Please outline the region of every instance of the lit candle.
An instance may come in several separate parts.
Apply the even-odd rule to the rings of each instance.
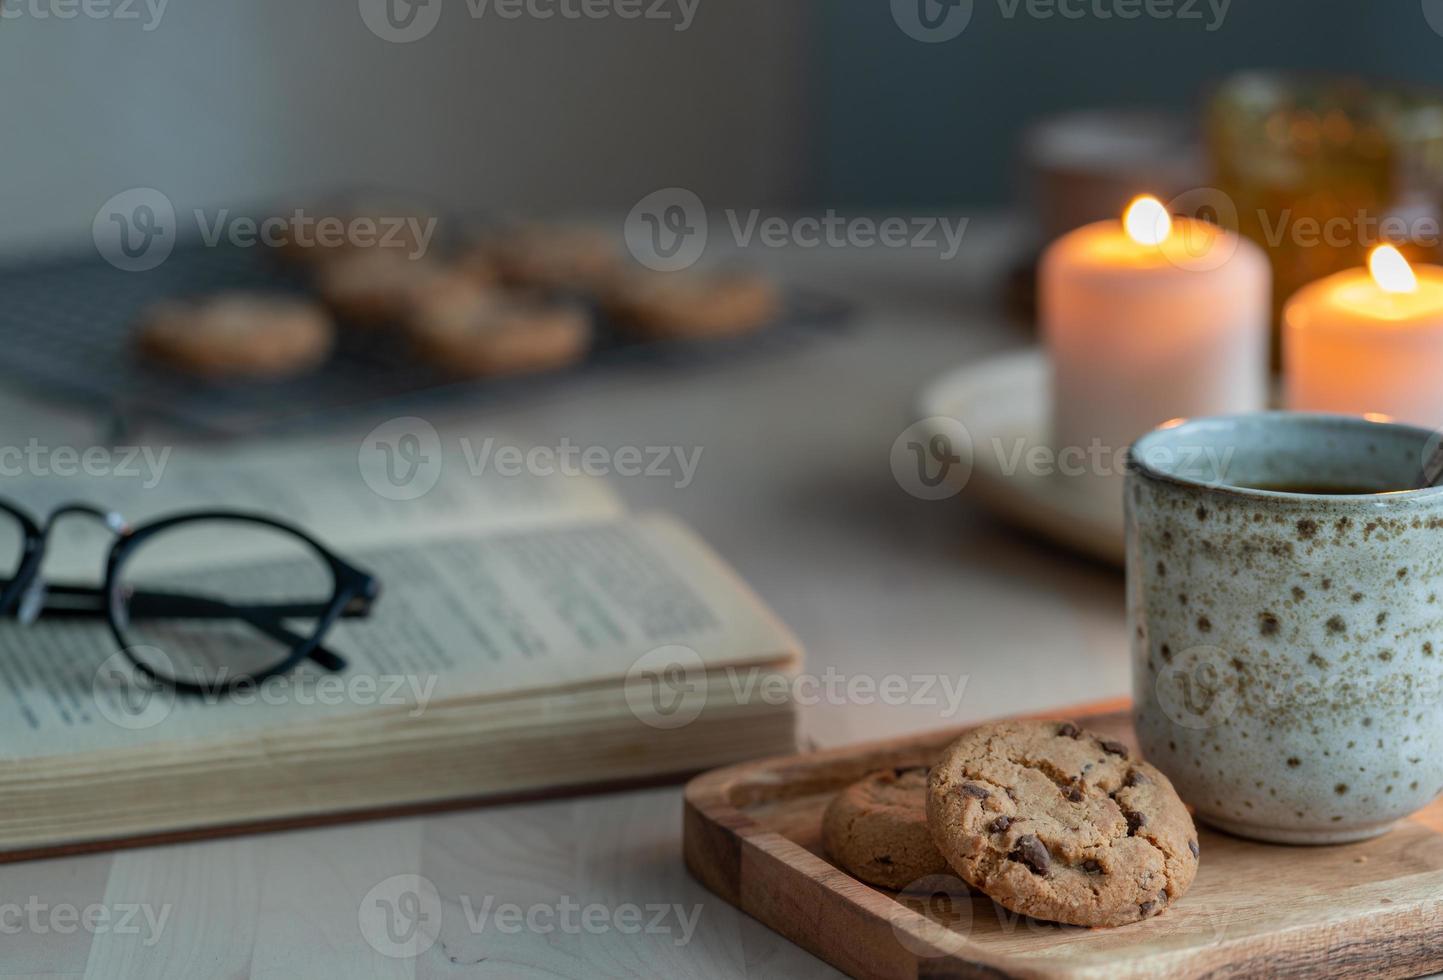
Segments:
[[[1356,414],[1378,413],[1429,427],[1443,425],[1443,266],[1423,265],[1413,269],[1395,247],[1384,244],[1370,253],[1368,270],[1352,269],[1318,280],[1295,293],[1284,309],[1284,359],[1286,402],[1291,409]]]
[[[1248,412],[1267,406],[1271,272],[1261,248],[1208,222],[1171,218],[1158,200],[1141,196],[1129,207],[1122,220],[1089,224],[1058,239],[1045,253],[1039,274],[1043,333],[1052,364],[1053,447],[1056,452],[1086,450],[1100,444],[1110,463],[1133,439],[1174,417]],[[1111,465],[1097,484],[1115,490],[1119,476]]]

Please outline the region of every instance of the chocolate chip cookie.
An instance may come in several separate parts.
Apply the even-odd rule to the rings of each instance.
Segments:
[[[658,272],[636,269],[619,278],[602,295],[602,304],[621,330],[646,340],[705,338],[745,334],[761,328],[779,316],[782,302],[775,286],[766,279],[746,273],[689,269],[676,272]]]
[[[180,370],[210,377],[276,378],[311,371],[329,356],[335,329],[325,311],[308,301],[281,296],[228,293],[196,300],[169,300],[146,310],[137,326],[136,343],[143,354]]]
[[[338,255],[319,266],[315,285],[323,300],[344,323],[351,326],[372,327],[396,324],[408,313],[417,298],[433,287],[444,273],[438,265],[425,258],[409,258],[397,251],[354,250]]]
[[[601,230],[582,226],[548,225],[525,225],[496,231],[476,242],[458,258],[458,264],[473,274],[494,278],[508,285],[541,290],[574,293],[590,293],[602,290],[620,270],[621,261],[617,243]]]
[[[1193,820],[1165,775],[1136,757],[1126,745],[1082,730],[1069,722],[1012,721],[978,727],[951,744],[931,771],[927,801],[928,823],[936,845],[959,876],[1006,908],[1035,918],[1083,926],[1117,926],[1157,915],[1186,891],[1196,874],[1199,852]]]
[[[947,862],[937,850],[927,826],[926,809],[927,770],[923,768],[876,771],[841,791],[832,801],[823,817],[823,842],[830,856],[852,875],[869,883],[897,891],[924,877],[947,872]]]
[[[589,345],[592,331],[590,316],[581,308],[532,295],[482,286],[464,274],[454,273],[416,297],[403,326],[418,354],[454,376],[475,377],[519,374],[559,368],[581,360]]]

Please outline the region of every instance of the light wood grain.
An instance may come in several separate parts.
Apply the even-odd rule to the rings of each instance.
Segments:
[[[873,677],[886,672],[966,677],[965,697],[953,710],[936,704],[858,705],[821,701],[802,708],[803,732],[816,744],[834,747],[1127,691],[1130,675],[1120,576],[1006,530],[969,500],[919,501],[900,490],[889,468],[888,450],[912,418],[907,407],[922,384],[952,366],[1029,340],[994,317],[987,304],[994,271],[1010,262],[1013,229],[975,216],[956,261],[942,262],[924,250],[751,250],[742,258],[796,284],[842,294],[859,304],[859,316],[846,335],[765,357],[694,369],[625,364],[539,396],[469,407],[415,408],[447,435],[503,435],[524,445],[679,446],[705,449],[693,483],[683,489],[658,478],[614,481],[632,510],[660,509],[679,515],[723,555],[803,639],[809,672]],[[416,858],[410,818],[379,821],[367,847],[392,856],[400,870],[436,879],[442,895],[526,894],[529,871],[556,892],[616,894],[705,905],[695,936],[679,958],[667,936],[635,935],[624,940],[641,977],[663,977],[652,961],[712,980],[837,980],[841,973],[706,890],[682,870],[680,788],[421,817],[424,843]],[[274,954],[257,950],[263,908],[271,902],[328,908],[338,921],[356,915],[353,899],[325,873],[273,877],[272,863],[293,861],[324,838],[351,840],[339,826],[277,835],[288,847],[244,850],[242,840],[169,845],[113,856],[123,884],[148,864],[158,866],[161,896],[186,906],[154,950],[128,973],[115,940],[87,973],[91,935],[0,936],[0,974],[87,974],[87,980],[150,980],[158,963],[161,976],[249,977],[253,952],[263,964]],[[529,935],[507,942],[505,961],[452,964],[439,943],[414,963],[417,977],[603,976],[616,968],[615,945],[574,943],[558,958],[555,936]],[[0,893],[63,902],[81,880],[79,905],[105,896],[111,855],[0,867]],[[45,444],[87,447],[102,438],[85,417],[58,415],[0,390],[0,406],[16,445],[33,436]],[[316,976],[347,978],[354,962],[377,956],[356,931],[347,936],[288,937],[278,952],[320,969]],[[668,859],[644,861],[633,871],[586,842],[634,839]],[[332,433],[337,442],[357,445],[377,419]],[[184,454],[188,445],[172,433],[156,432],[145,440]],[[492,946],[467,934],[459,949],[485,956]],[[292,896],[259,893],[264,881],[288,883]]]
[[[1407,977],[1443,967],[1443,836],[1436,829],[1443,801],[1376,840],[1342,846],[1305,848],[1265,845],[1198,828],[1203,859],[1193,888],[1161,916],[1122,928],[1089,930],[1038,922],[1012,914],[954,878],[946,892],[903,896],[865,886],[830,864],[820,842],[820,815],[837,790],[872,769],[929,762],[960,730],[951,729],[874,744],[733,766],[695,779],[686,790],[685,852],[694,875],[719,895],[856,978],[883,980],[961,976],[1081,978],[1264,976],[1299,977]],[[1090,727],[1132,742],[1127,712],[1112,710],[1086,719]]]

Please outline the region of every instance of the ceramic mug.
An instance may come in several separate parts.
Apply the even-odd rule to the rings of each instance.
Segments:
[[[1141,747],[1207,823],[1242,836],[1284,843],[1333,843],[1372,837],[1431,801],[1443,785],[1443,489],[1416,489],[1425,457],[1438,440],[1429,430],[1353,417],[1290,413],[1257,414],[1173,422],[1142,437],[1130,450],[1126,488],[1128,621],[1132,638],[1135,720]]]

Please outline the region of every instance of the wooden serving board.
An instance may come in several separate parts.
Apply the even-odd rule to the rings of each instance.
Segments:
[[[691,873],[719,896],[853,977],[891,980],[987,977],[1066,978],[1185,977],[1405,977],[1443,970],[1443,800],[1374,841],[1325,847],[1293,847],[1252,843],[1199,825],[1202,861],[1193,887],[1166,912],[1146,921],[1112,929],[1088,929],[1037,922],[1007,911],[954,878],[941,877],[904,896],[865,885],[828,862],[820,842],[821,813],[837,790],[872,769],[932,763],[936,753],[965,729],[952,729],[897,740],[736,765],[696,777],[686,788],[684,851]],[[1125,701],[1057,713],[1134,745]]]

